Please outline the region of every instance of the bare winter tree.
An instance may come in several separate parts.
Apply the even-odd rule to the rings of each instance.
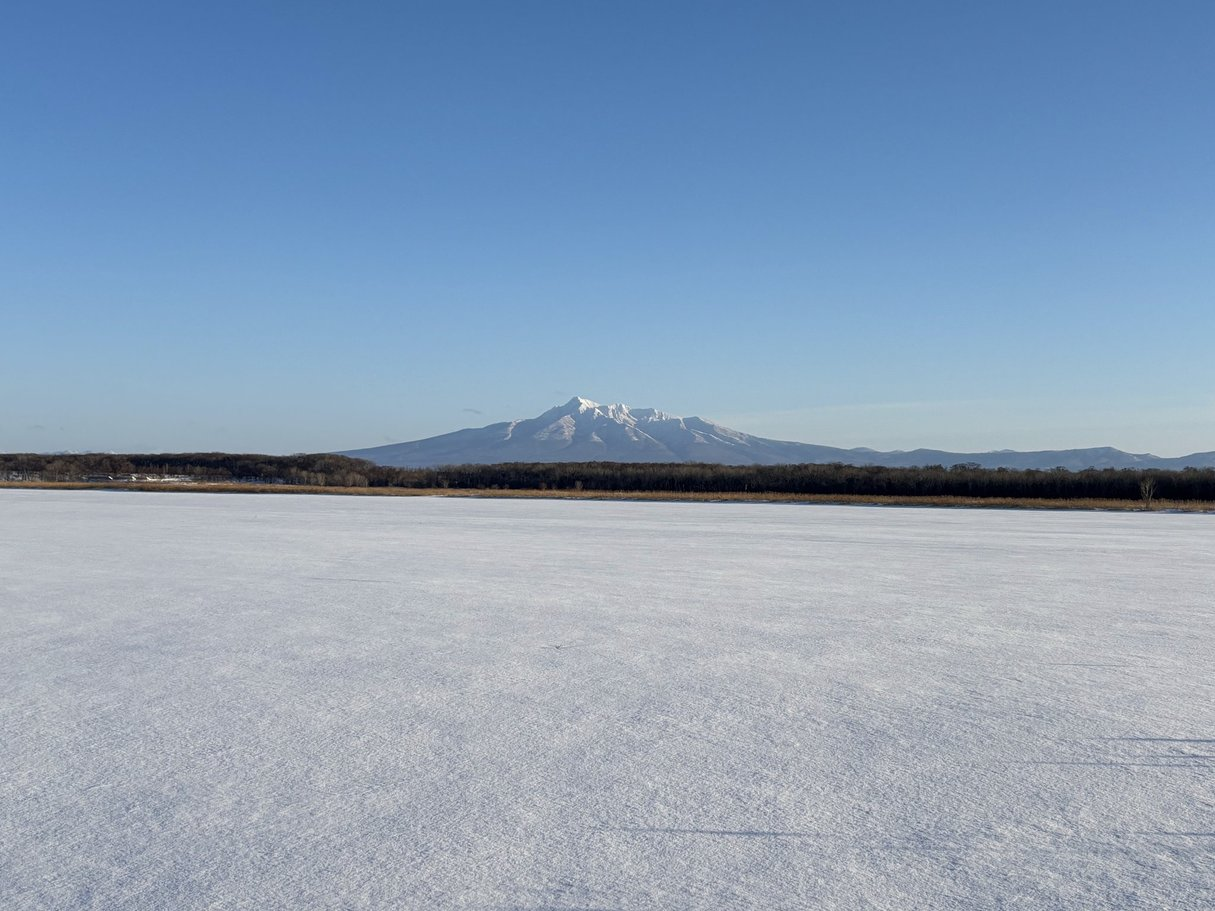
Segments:
[[[1139,487],[1145,510],[1150,510],[1155,496],[1157,487],[1155,477],[1147,476],[1141,479]]]

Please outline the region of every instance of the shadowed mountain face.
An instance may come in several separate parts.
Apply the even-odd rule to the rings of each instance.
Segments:
[[[388,466],[407,467],[515,462],[697,462],[740,465],[755,464],[840,463],[896,467],[941,464],[973,463],[986,468],[1152,468],[1215,467],[1215,452],[1168,459],[1127,453],[1111,448],[1026,452],[956,453],[923,449],[905,452],[878,452],[865,448],[849,449],[767,439],[732,430],[698,417],[683,418],[652,409],[632,409],[622,404],[603,405],[578,396],[533,418],[466,429],[426,439],[340,453]]]

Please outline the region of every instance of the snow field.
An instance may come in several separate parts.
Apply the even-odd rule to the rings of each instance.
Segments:
[[[1215,899],[1215,516],[857,508],[820,506],[0,491],[0,908],[11,909],[767,909],[1208,909]]]

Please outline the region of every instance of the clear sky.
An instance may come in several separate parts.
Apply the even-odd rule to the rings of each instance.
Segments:
[[[1215,2],[1190,2],[656,2],[13,2],[0,12],[0,451],[233,449],[276,453],[364,447],[536,414],[575,395],[704,416],[758,435],[844,446],[1021,449],[1104,445],[1168,455],[1215,449]]]

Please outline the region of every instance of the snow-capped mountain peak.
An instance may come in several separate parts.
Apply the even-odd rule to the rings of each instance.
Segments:
[[[557,406],[554,410],[572,414],[588,414],[621,423],[632,424],[648,421],[681,420],[678,416],[652,408],[641,408],[635,409],[623,403],[604,404],[581,396],[576,396],[562,406]]]
[[[566,404],[565,408],[571,408],[579,412],[593,411],[599,409],[602,405],[592,400],[579,396],[575,396]]]

